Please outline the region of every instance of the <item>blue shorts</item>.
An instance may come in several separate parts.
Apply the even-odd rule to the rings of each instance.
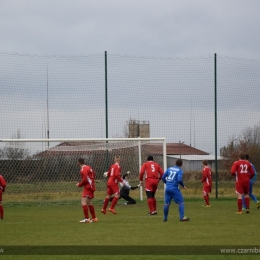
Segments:
[[[166,204],[170,205],[172,200],[177,204],[183,203],[184,201],[182,194],[180,190],[175,188],[176,189],[171,189],[167,188],[169,189],[166,188],[165,193],[165,204]]]

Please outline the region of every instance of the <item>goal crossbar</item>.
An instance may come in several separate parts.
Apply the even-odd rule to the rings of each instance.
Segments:
[[[127,141],[166,141],[166,138],[162,137],[157,137],[159,138],[68,138],[50,139],[0,139],[0,142],[62,142],[69,141],[73,142],[86,141]]]

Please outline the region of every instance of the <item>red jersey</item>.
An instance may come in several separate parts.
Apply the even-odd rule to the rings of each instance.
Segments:
[[[5,178],[4,180],[3,176],[0,175],[0,191],[1,189],[4,193],[5,190],[6,184]]]
[[[142,166],[140,172],[140,181],[143,181],[144,173],[145,175],[145,179],[154,179],[161,180],[161,178],[164,172],[163,171],[160,165],[153,161],[146,161]]]
[[[212,174],[211,169],[207,166],[205,166],[202,171],[202,177],[201,182],[205,183],[204,184],[204,187],[208,187],[211,188],[212,186]]]
[[[87,165],[83,165],[80,171],[80,173],[82,180],[78,185],[78,187],[80,187],[84,186],[84,189],[88,190],[95,191],[95,173],[91,167]]]
[[[121,177],[121,167],[118,163],[114,163],[116,164],[111,165],[109,169],[108,174],[107,173],[108,180],[107,184],[110,185],[114,185],[119,183],[117,182],[123,182],[123,179]]]
[[[249,184],[250,179],[253,178],[253,177],[255,173],[253,168],[250,162],[246,160],[240,160],[235,162],[234,162],[231,169],[231,174],[235,176],[236,176],[236,182],[245,185],[243,184],[247,185],[248,182]]]

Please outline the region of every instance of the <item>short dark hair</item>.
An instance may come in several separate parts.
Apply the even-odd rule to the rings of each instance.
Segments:
[[[183,163],[182,159],[177,159],[175,164],[177,165],[175,166],[180,166],[181,167]]]
[[[249,161],[249,155],[247,153],[245,156],[247,161],[248,159]]]
[[[242,152],[241,152],[239,156],[240,159],[242,160],[246,159],[246,154]]]
[[[79,158],[78,161],[78,163],[83,164],[85,164],[85,160],[83,158]]]
[[[125,179],[125,177],[128,177],[128,174],[124,174],[122,178]]]
[[[207,160],[203,160],[202,164],[203,162],[203,165],[207,165],[206,166],[208,165],[208,161]]]
[[[121,155],[116,155],[114,158],[115,161],[117,161],[121,159],[120,156]]]
[[[149,155],[147,158],[147,161],[153,161],[153,156]]]

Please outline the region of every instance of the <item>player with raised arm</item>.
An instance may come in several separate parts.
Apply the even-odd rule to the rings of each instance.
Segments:
[[[249,194],[250,179],[252,179],[254,175],[254,170],[250,162],[246,160],[246,154],[244,153],[240,153],[239,158],[239,160],[234,162],[231,168],[231,174],[236,177],[236,191],[238,199],[237,202],[238,206],[238,210],[235,214],[242,214],[242,195],[246,196],[245,197],[246,211],[246,213],[249,213],[249,207],[250,203]]]
[[[81,182],[76,184],[77,187],[84,187],[82,194],[81,202],[85,218],[82,220],[78,222],[82,223],[87,223],[98,222],[98,220],[96,216],[94,207],[92,204],[92,199],[94,198],[95,186],[95,173],[91,167],[85,164],[85,162],[83,158],[79,158],[77,162],[80,168],[80,173],[82,181]],[[90,211],[92,218],[91,220],[89,217],[88,210]]]
[[[180,221],[182,222],[191,220],[185,216],[184,213],[184,200],[181,192],[179,188],[179,185],[186,189],[186,187],[183,182],[183,171],[181,168],[183,163],[182,159],[177,159],[174,167],[169,167],[163,175],[162,177],[162,181],[166,184],[165,195],[164,202],[165,200],[164,211],[164,217],[163,221],[167,223],[168,217],[169,209],[172,199],[178,205]]]
[[[201,181],[203,184],[203,191],[202,189],[203,196],[205,203],[204,207],[211,207],[210,204],[209,199],[209,195],[207,194],[211,193],[212,183],[212,173],[210,167],[208,167],[208,162],[209,161],[205,160],[202,162],[203,168],[202,173],[202,177]]]
[[[259,202],[256,197],[252,192],[253,192],[253,186],[255,183],[257,179],[257,173],[254,165],[251,163],[252,166],[254,170],[254,174],[255,173],[253,178],[251,179],[250,180],[249,192],[249,196],[256,204],[257,209],[259,209]],[[243,210],[246,210],[245,198],[243,194],[242,198],[243,204]],[[249,156],[250,155],[246,154],[246,160],[249,160]]]
[[[1,174],[0,176],[0,219],[3,219],[4,217],[4,209],[2,203],[2,195],[5,191],[6,186],[6,182],[3,176]]]
[[[159,164],[153,161],[153,156],[149,155],[146,162],[142,165],[140,172],[140,185],[143,185],[143,180],[145,177],[145,186],[147,198],[147,202],[149,210],[148,216],[149,215],[155,215],[157,214],[155,194],[158,188],[158,184],[163,174],[163,170]]]
[[[106,209],[108,205],[110,199],[113,194],[115,194],[111,205],[109,209],[109,211],[113,213],[113,214],[117,214],[117,213],[114,209],[120,196],[120,190],[118,186],[119,181],[124,186],[123,180],[121,176],[121,170],[120,161],[121,159],[119,155],[116,155],[114,159],[114,164],[110,166],[110,167],[107,174],[108,179],[107,184],[107,189],[106,193],[107,193],[106,197],[104,201],[103,207],[101,211],[103,214],[107,214]]]

